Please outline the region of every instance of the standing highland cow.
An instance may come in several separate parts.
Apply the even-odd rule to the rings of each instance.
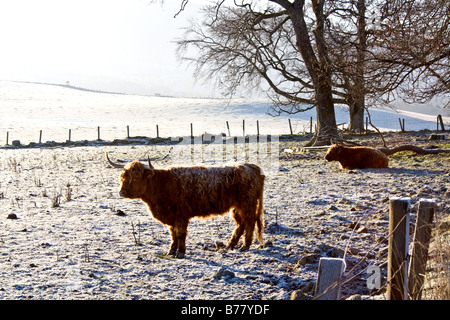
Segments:
[[[118,168],[123,168],[120,178],[121,186],[119,193],[121,197],[132,199],[140,199],[147,204],[149,210],[155,219],[168,226],[172,237],[172,243],[168,254],[182,259],[185,255],[185,243],[188,225],[191,218],[196,217],[206,218],[212,215],[220,215],[230,211],[237,225],[227,246],[230,250],[236,246],[241,236],[245,233],[244,243],[241,250],[247,250],[253,242],[253,235],[256,224],[258,240],[261,244],[264,226],[263,207],[264,176],[261,169],[253,164],[237,164],[233,166],[217,167],[205,167],[201,166],[187,167],[174,167],[167,169],[154,169],[149,160],[147,166],[137,160],[127,165],[123,165],[112,162],[106,152],[106,158],[111,165]]]
[[[382,152],[373,148],[360,146],[351,147],[334,144],[328,150],[324,158],[328,161],[338,161],[340,164],[342,169],[353,169],[376,168],[388,168],[388,159],[386,155]]]

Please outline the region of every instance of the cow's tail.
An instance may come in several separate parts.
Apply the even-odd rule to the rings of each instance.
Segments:
[[[263,239],[262,237],[264,230],[264,215],[263,198],[263,194],[262,192],[258,200],[257,215],[256,223],[257,231],[257,238],[259,243],[262,244]]]

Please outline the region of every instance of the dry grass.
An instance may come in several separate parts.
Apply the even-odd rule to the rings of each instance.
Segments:
[[[436,221],[436,228],[434,231],[434,236],[430,245],[429,258],[427,266],[427,272],[425,277],[424,290],[422,296],[422,300],[450,300],[450,217],[442,217],[438,215]]]

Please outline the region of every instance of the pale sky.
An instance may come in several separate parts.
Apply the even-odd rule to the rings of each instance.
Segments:
[[[61,84],[69,81],[71,85],[103,90],[133,93],[174,95],[181,96],[202,96],[215,95],[211,88],[202,87],[200,83],[195,84],[192,77],[193,69],[177,60],[175,54],[176,45],[172,42],[177,38],[181,38],[184,31],[180,28],[188,26],[188,19],[197,16],[198,9],[208,1],[190,0],[184,11],[174,20],[175,13],[179,10],[182,0],[165,0],[163,4],[158,0],[0,0],[0,80],[10,80],[57,83]]]

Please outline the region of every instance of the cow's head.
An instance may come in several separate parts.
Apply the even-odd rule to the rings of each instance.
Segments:
[[[134,161],[128,164],[119,164],[111,161],[106,152],[106,158],[111,165],[116,168],[122,168],[123,170],[120,176],[120,181],[121,185],[119,193],[121,197],[132,199],[141,198],[147,190],[148,181],[148,177],[153,174],[153,166],[148,158],[148,165],[145,165],[139,161]]]
[[[337,144],[333,144],[328,150],[324,158],[328,161],[335,161],[339,159],[340,159],[340,155],[343,148],[343,147]]]

